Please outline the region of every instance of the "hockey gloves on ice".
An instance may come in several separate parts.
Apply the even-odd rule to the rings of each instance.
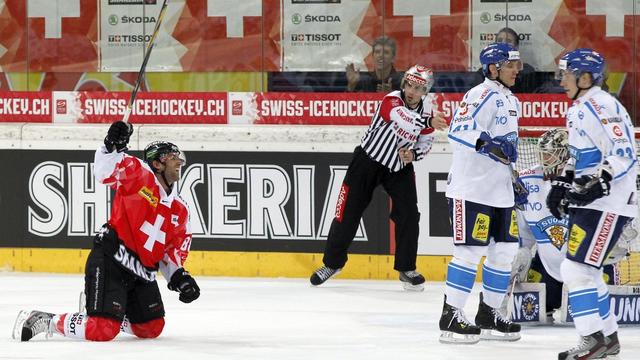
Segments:
[[[127,150],[127,146],[130,138],[133,132],[133,127],[131,124],[121,121],[116,122],[112,123],[104,140],[104,143],[108,151],[112,152],[114,149],[118,152],[122,152]]]
[[[605,169],[600,169],[597,174],[589,175],[584,175],[574,180],[574,186],[566,195],[569,203],[581,206],[585,206],[602,197],[608,195],[611,187],[610,184],[612,177],[611,173]]]
[[[494,160],[506,164],[517,161],[517,150],[513,143],[508,140],[505,136],[497,136],[493,138],[486,132],[482,132],[476,143],[476,150],[480,153],[485,154]]]
[[[168,284],[168,288],[173,291],[176,291],[180,293],[179,300],[185,303],[189,303],[197,299],[200,295],[200,289],[197,284],[194,278],[183,268],[179,268],[171,277],[171,279]]]
[[[524,210],[525,206],[528,202],[528,198],[529,192],[520,177],[517,177],[516,181],[513,183],[514,193],[515,207],[520,210]]]
[[[568,213],[568,206],[569,204],[566,198],[565,198],[568,192],[572,187],[572,175],[568,176],[558,176],[551,181],[551,189],[547,196],[546,201],[547,208],[548,208],[553,216],[558,219],[562,219],[564,215]]]

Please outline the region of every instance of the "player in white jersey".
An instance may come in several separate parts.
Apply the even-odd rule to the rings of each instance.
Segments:
[[[515,82],[516,77],[522,66],[519,53],[508,43],[491,43],[480,52],[480,60],[486,78],[484,82],[467,92],[451,121],[448,137],[453,149],[453,161],[450,169],[446,194],[448,198],[454,245],[453,258],[448,266],[444,304],[439,326],[442,331],[440,341],[447,343],[455,342],[476,343],[480,338],[512,341],[520,339],[520,326],[505,318],[499,311],[510,281],[511,265],[518,250],[518,234],[514,204],[526,204],[526,191],[519,193],[516,200],[514,176],[511,164],[517,160],[519,102],[509,89]],[[483,288],[474,326],[465,317],[462,310],[474,284],[477,266],[486,254],[486,260],[483,266]]]
[[[566,119],[569,137],[570,158],[561,176],[554,178],[547,200],[547,207],[557,219],[568,213],[570,230],[566,257],[561,264],[561,276],[569,291],[569,301],[575,326],[582,339],[576,347],[558,354],[558,359],[596,359],[619,353],[616,318],[611,314],[608,289],[602,278],[602,268],[604,260],[618,241],[624,227],[637,213],[636,187],[637,167],[633,125],[625,108],[612,96],[600,88],[605,66],[604,58],[593,49],[578,49],[569,52],[559,59],[559,77],[568,97],[575,101],[567,112]]]
[[[426,96],[433,83],[433,73],[429,68],[419,65],[415,65],[405,72],[401,85],[402,90],[389,93],[384,97],[359,145],[355,150],[341,187],[335,215],[330,228],[323,257],[323,265],[310,276],[310,284],[317,286],[339,273],[348,260],[348,249],[356,233],[362,216],[371,199],[374,189],[381,184],[392,200],[392,208],[390,218],[395,222],[395,233],[396,249],[394,266],[405,289],[420,291],[424,289],[425,278],[416,271],[416,262],[418,241],[419,221],[415,175],[412,162],[423,159],[432,147],[434,129],[445,129],[447,125],[442,113],[433,111],[432,104]]]
[[[566,243],[568,236],[568,219],[564,217],[560,219],[555,218],[545,205],[547,195],[551,189],[551,181],[557,176],[561,174],[569,157],[568,144],[568,133],[563,127],[546,131],[540,138],[537,145],[539,158],[538,164],[528,169],[520,171],[519,175],[529,193],[528,202],[523,209],[518,211],[518,226],[520,238],[520,248],[513,267],[512,275],[516,275],[519,282],[527,282],[544,283],[546,290],[546,303],[547,315],[551,315],[553,311],[561,307],[563,285],[560,270],[561,264],[566,255]],[[613,265],[606,265],[604,277],[609,284],[613,284],[615,280],[615,271]]]

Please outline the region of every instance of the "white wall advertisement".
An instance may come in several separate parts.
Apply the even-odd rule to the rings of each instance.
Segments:
[[[344,71],[347,64],[353,63],[360,68],[366,68],[364,60],[371,50],[370,46],[356,35],[367,9],[371,0],[343,0],[338,3],[302,3],[291,0],[285,0],[283,7],[283,17],[282,46],[283,60],[282,65],[283,71]]]
[[[145,50],[157,24],[163,0],[105,0],[100,2],[100,42],[101,46],[100,67],[101,71],[138,71],[142,63]],[[170,35],[176,25],[179,15],[185,4],[185,0],[173,0],[168,2],[166,13],[156,40],[152,55],[147,66],[147,71],[182,71],[179,59],[186,52],[184,47]]]
[[[544,0],[512,1],[508,3],[484,0],[473,0],[471,19],[472,28],[471,37],[471,48],[472,66],[474,70],[480,68],[479,53],[484,46],[494,41],[499,30],[507,26],[519,33],[521,55],[524,62],[529,64],[539,71],[555,71],[555,57],[563,51],[563,47],[551,38],[548,33],[562,0]]]

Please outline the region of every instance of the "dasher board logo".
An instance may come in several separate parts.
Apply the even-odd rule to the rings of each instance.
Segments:
[[[108,0],[108,5],[153,5],[157,4],[157,0]]]

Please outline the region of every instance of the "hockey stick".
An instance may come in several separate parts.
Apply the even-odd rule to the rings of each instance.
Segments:
[[[155,45],[155,41],[158,34],[164,16],[166,12],[167,6],[167,0],[164,0],[158,17],[154,31],[145,50],[144,58],[140,69],[138,75],[136,82],[132,91],[128,105],[122,120],[124,122],[128,122],[129,117],[132,111],[133,105],[142,82],[144,78],[145,70],[151,54],[152,50]]]

